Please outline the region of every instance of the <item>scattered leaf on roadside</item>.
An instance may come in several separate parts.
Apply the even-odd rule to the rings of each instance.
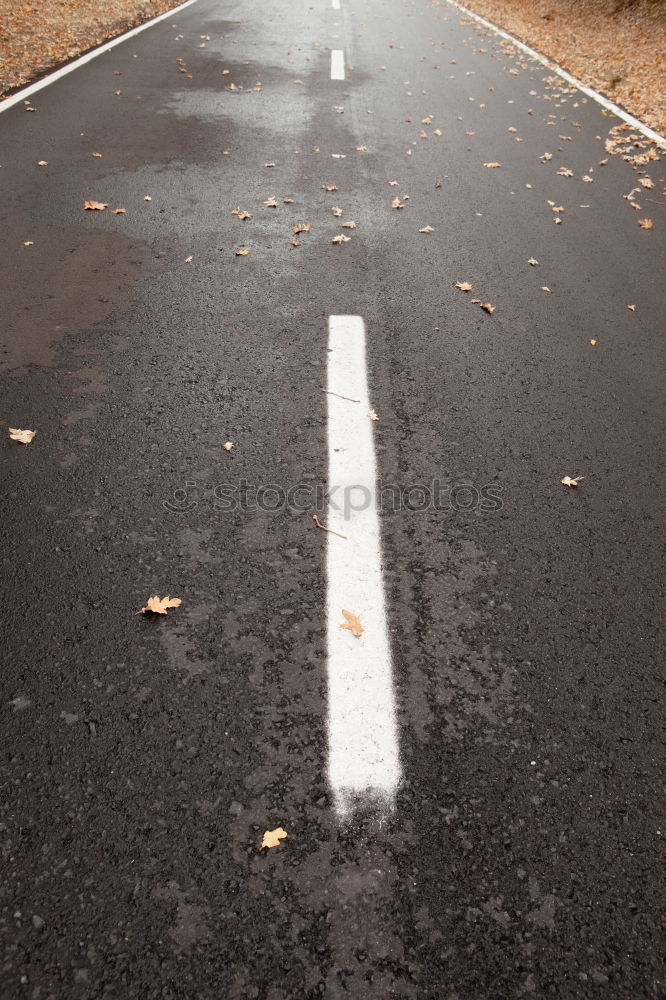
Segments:
[[[271,831],[265,831],[260,849],[273,848],[279,846],[280,841],[288,837],[287,831],[279,827]]]
[[[639,182],[644,188],[648,188],[650,189],[655,187],[654,182],[650,178],[646,177],[639,178]]]
[[[342,215],[342,208],[335,206],[331,208],[332,214],[337,217],[341,217]]]
[[[322,189],[328,192],[338,191],[337,185],[333,184],[328,184],[326,185],[322,185]]]
[[[342,234],[340,234],[331,239],[331,243],[336,244],[341,244],[350,241],[351,238]]]
[[[632,312],[636,310],[636,305],[634,304],[630,305],[628,305],[627,308],[632,311]]]
[[[564,212],[565,210],[564,206],[553,206],[555,205],[551,206],[553,212],[558,213]]]
[[[126,214],[126,209],[121,207],[112,210],[112,214],[117,215]]]
[[[564,485],[570,488],[573,487],[577,487],[580,481],[581,481],[586,477],[580,476],[572,478],[568,476],[565,476],[559,481]]]
[[[438,180],[439,181],[436,181],[434,186],[436,190],[437,189],[440,189],[442,186],[442,182]]]
[[[342,613],[346,620],[346,622],[339,625],[341,629],[351,631],[356,638],[360,637],[365,630],[360,621],[359,617],[354,613],[343,609]]]
[[[558,169],[557,174],[561,176],[570,177],[574,176],[574,172],[570,168],[562,166]]]
[[[473,285],[470,283],[465,281],[463,282],[455,282],[455,287],[465,292],[473,290]]]
[[[290,198],[286,198],[282,200],[284,204],[292,204],[294,203],[294,199]]]
[[[545,292],[550,293],[551,291],[549,287],[545,286],[541,286],[541,290]]]
[[[419,232],[422,233],[429,233],[434,232],[434,228],[430,225],[426,225],[426,226],[420,229]]]
[[[182,602],[180,598],[172,598],[168,596],[161,598],[157,595],[149,597],[145,606],[138,612],[144,614],[147,612],[166,615],[169,608],[175,608],[180,606]]]
[[[389,186],[398,186],[398,183],[400,183],[396,180],[392,180],[388,182]]]
[[[38,165],[43,166],[44,166],[48,165],[48,161],[43,160],[39,160],[41,161],[38,161]]]
[[[298,234],[302,232],[309,232],[312,227],[312,223],[308,222],[303,224],[302,223],[298,223],[293,226],[293,230],[294,234]]]
[[[92,154],[91,155],[96,158],[102,158],[103,154],[102,154],[99,152],[92,152]]]
[[[245,210],[238,207],[230,211],[232,215],[237,217],[241,220],[243,220],[251,218],[251,214]]]
[[[184,262],[188,263],[193,261],[193,256],[191,255],[186,258],[185,258]]]
[[[245,256],[249,254],[249,248],[239,248],[235,250],[235,255],[238,256]]]
[[[144,201],[149,202],[153,201],[152,200],[152,197],[150,196],[144,196]]]
[[[86,200],[84,203],[84,210],[89,210],[104,211],[108,207],[107,203],[103,203],[95,201],[89,200],[91,201]]]
[[[638,224],[642,229],[649,230],[653,229],[653,223],[652,219],[646,218],[638,220]]]
[[[501,163],[497,162],[487,162],[482,165],[487,168],[497,168],[501,167]]]
[[[539,261],[534,258],[530,258],[529,260],[528,258],[528,264],[532,266],[538,266],[539,262]]]
[[[291,245],[295,247],[297,247],[301,245],[300,241],[296,239],[292,239],[291,241]]]
[[[267,168],[273,168],[277,165],[273,162],[269,162],[265,164],[266,169]]]
[[[278,202],[273,196],[264,200],[263,203],[266,207],[277,208],[278,206]]]
[[[379,419],[378,415],[374,409],[373,409],[369,411],[368,412],[368,416],[371,420],[376,421],[380,420]]]
[[[234,444],[230,441],[226,441],[223,446],[225,450],[229,452],[234,448]]]
[[[357,225],[355,221],[351,220],[346,222],[342,223],[343,228],[348,228],[353,229],[357,228]]]
[[[27,430],[23,429],[9,428],[9,435],[11,439],[27,445],[32,441],[37,432],[38,431]]]
[[[392,200],[391,207],[394,209],[402,209],[405,207],[398,197],[397,197]]]
[[[356,147],[356,151],[362,152],[367,151],[368,147],[364,145],[362,145]]]
[[[486,303],[481,303],[481,308],[489,314],[491,315],[495,312],[496,307],[489,302],[484,302]]]

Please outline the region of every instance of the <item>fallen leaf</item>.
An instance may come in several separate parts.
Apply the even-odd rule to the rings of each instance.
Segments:
[[[322,189],[323,189],[328,192],[338,191],[337,185],[333,184],[329,184],[327,185],[322,185]]]
[[[9,428],[9,435],[11,439],[27,445],[32,441],[37,432],[36,431],[12,428]]]
[[[545,286],[541,286],[541,290],[545,292],[550,293],[551,291],[549,287]]]
[[[439,181],[436,181],[434,186],[436,190],[437,189],[440,189],[442,186],[442,182],[438,180]]]
[[[225,450],[229,452],[234,448],[234,444],[230,441],[226,441],[223,446]]]
[[[284,204],[292,204],[294,203],[294,199],[290,198],[286,198],[282,200]]]
[[[191,255],[187,257],[184,262],[188,263],[193,261],[193,256]]]
[[[429,233],[434,232],[434,228],[430,225],[426,225],[426,226],[420,229],[419,232],[422,233]]]
[[[577,487],[579,482],[583,480],[586,477],[580,476],[572,478],[568,476],[566,476],[560,480],[561,483],[569,488],[573,487]]]
[[[379,419],[378,415],[374,409],[373,409],[369,411],[368,410],[368,415],[371,420],[375,421],[379,420]]]
[[[455,287],[465,292],[473,290],[473,286],[471,283],[464,281],[466,282],[455,282]]]
[[[38,161],[38,165],[43,166],[44,166],[48,165],[48,161],[43,160],[39,160],[41,161]]]
[[[291,241],[291,245],[295,247],[297,247],[301,245],[300,241],[296,239],[292,239]]]
[[[337,217],[341,217],[342,215],[342,208],[336,206],[331,208],[332,214]]]
[[[161,614],[166,615],[169,608],[175,608],[181,605],[182,601],[178,598],[172,598],[168,596],[161,598],[156,595],[150,597],[145,605],[139,613],[143,613],[150,612],[156,614]]]
[[[636,309],[636,305],[632,304],[633,305],[628,305],[627,308],[632,311],[635,311]]]
[[[343,234],[339,234],[332,239],[330,243],[337,244],[341,244],[350,241],[351,238]]]
[[[149,202],[153,201],[152,200],[152,197],[150,196],[144,196],[144,201]]]
[[[590,339],[590,341],[589,341],[592,346],[596,346],[597,342],[597,340],[595,339]]]
[[[245,256],[249,254],[249,248],[239,248],[235,250],[235,255],[238,256]]]
[[[351,631],[356,638],[360,637],[365,630],[360,621],[359,617],[355,614],[344,609],[343,608],[342,613],[346,620],[346,622],[339,625],[340,629]]]
[[[645,188],[654,188],[654,182],[650,178],[646,177],[639,178],[639,183]]]
[[[91,155],[96,158],[102,158],[103,154],[102,154],[98,152],[92,152],[92,154]]]
[[[278,201],[273,197],[271,197],[265,200],[264,200],[263,204],[267,206],[267,207],[276,208],[278,207]]]
[[[487,168],[497,168],[501,167],[501,163],[497,162],[487,162],[482,165]]]
[[[532,266],[538,266],[539,262],[539,261],[534,258],[530,258],[529,260],[528,258],[528,264]]]
[[[396,180],[392,180],[388,182],[389,186],[398,186],[398,183],[400,183]]]
[[[126,214],[126,209],[124,208],[117,208],[112,210],[112,214],[116,215],[125,214]]]
[[[293,230],[294,234],[298,234],[302,232],[309,232],[312,227],[312,223],[310,222],[304,224],[298,223],[293,226]]]
[[[265,831],[260,849],[262,850],[267,848],[271,848],[279,846],[280,841],[288,837],[287,831],[279,827],[271,831]]]
[[[270,163],[266,163],[265,166],[267,168],[273,168],[277,165],[273,162],[268,162]]]
[[[565,210],[564,206],[551,206],[553,212],[557,213],[564,212]]]
[[[251,214],[245,210],[241,209],[237,207],[231,211],[232,215],[237,217],[242,220],[251,218]]]
[[[355,221],[352,220],[347,222],[342,223],[343,228],[348,228],[353,229],[357,228],[357,225]]]
[[[481,303],[481,308],[489,314],[492,315],[494,312],[496,307],[489,302],[484,302],[486,303]]]
[[[398,197],[397,197],[392,200],[391,205],[392,209],[402,209],[405,207]]]
[[[107,203],[103,203],[95,201],[90,201],[86,200],[84,203],[84,210],[91,210],[104,211],[108,207]]]
[[[649,230],[653,229],[653,223],[652,219],[646,218],[638,220],[638,224],[642,229]]]
[[[561,176],[570,177],[574,176],[574,172],[571,169],[564,166],[562,166],[558,169],[557,174]]]
[[[362,152],[367,151],[368,147],[363,145],[362,146],[358,146],[356,147],[356,151]]]

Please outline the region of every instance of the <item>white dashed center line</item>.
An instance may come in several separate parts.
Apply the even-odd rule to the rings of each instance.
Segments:
[[[326,525],[346,538],[329,533],[327,556],[328,594],[327,606],[329,779],[338,812],[343,816],[366,803],[391,810],[401,775],[399,758],[396,715],[382,573],[380,529],[376,503],[376,468],[365,359],[365,327],[361,316],[330,316],[329,321],[328,387],[329,506]],[[358,616],[364,631],[357,639],[350,630],[339,628],[345,621],[344,610]]]
[[[332,4],[332,8],[335,9],[339,10],[341,6],[340,0],[331,0]]]
[[[335,49],[331,51],[331,80],[345,80],[344,51]]]

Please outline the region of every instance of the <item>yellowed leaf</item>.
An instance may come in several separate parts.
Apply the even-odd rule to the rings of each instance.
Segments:
[[[333,184],[328,184],[326,185],[322,185],[322,189],[323,189],[328,192],[338,191],[337,185]]]
[[[243,247],[244,248],[239,248],[235,250],[235,255],[238,256],[247,256],[250,252],[249,248]]]
[[[470,283],[465,281],[463,282],[455,282],[455,287],[462,291],[467,292],[473,290],[473,285]]]
[[[302,223],[298,223],[293,226],[293,230],[294,234],[298,234],[302,232],[309,232],[312,227],[312,223],[308,222],[303,224]]]
[[[342,215],[342,208],[335,206],[331,208],[332,214],[337,217],[341,217]]]
[[[392,200],[391,205],[392,208],[397,210],[398,209],[402,209],[405,207],[398,197],[397,197]]]
[[[364,145],[362,145],[356,147],[356,151],[363,152],[367,151],[368,147]]]
[[[107,203],[102,203],[97,201],[89,200],[91,201],[86,200],[84,203],[84,210],[89,210],[104,211],[108,207]]]
[[[230,211],[232,215],[237,217],[241,220],[243,220],[251,218],[251,214],[247,211],[238,207]]]
[[[10,438],[18,442],[28,445],[36,435],[37,431],[12,428],[8,428]]]
[[[342,223],[343,228],[355,229],[357,226],[356,222],[352,220]]]
[[[418,233],[429,233],[434,232],[434,228],[430,225],[426,225],[426,226],[420,229]]]
[[[374,409],[373,409],[369,411],[368,412],[368,416],[371,420],[376,421],[380,420],[378,415]]]
[[[342,613],[346,620],[346,622],[339,625],[341,629],[351,631],[356,638],[360,637],[365,630],[360,621],[359,617],[354,613],[343,609]]]
[[[296,239],[292,239],[291,241],[291,245],[295,247],[297,247],[301,245],[300,241]]]
[[[269,197],[262,202],[266,207],[277,208],[278,204],[277,200],[273,197]]]
[[[150,613],[166,615],[169,608],[175,608],[180,606],[182,602],[180,599],[167,596],[160,598],[156,595],[150,597],[140,613],[150,612]]]
[[[482,165],[487,168],[497,168],[501,167],[501,163],[497,162],[487,162]]]
[[[346,242],[349,242],[351,238],[343,234],[339,234],[331,240],[331,243],[339,245]]]
[[[638,220],[638,224],[642,229],[649,230],[653,230],[653,219],[646,218]]]
[[[92,152],[92,154],[91,155],[96,158],[102,158],[103,154],[99,152]]]
[[[481,308],[489,314],[491,315],[495,312],[496,307],[489,302],[484,302],[486,303],[481,303]]]
[[[581,481],[586,477],[579,476],[572,478],[566,475],[559,481],[564,485],[570,488],[573,487],[577,487],[580,481]]]
[[[260,849],[262,850],[279,846],[280,841],[288,837],[287,831],[279,827],[271,831],[265,831]]]
[[[226,441],[223,446],[226,451],[230,452],[234,448],[234,444],[230,441]]]
[[[591,346],[596,346],[597,342],[597,340],[595,339],[590,339],[589,343],[590,343]]]
[[[191,255],[187,257],[184,262],[188,263],[193,261],[193,256]]]
[[[126,214],[126,209],[121,207],[122,208],[117,208],[112,210],[112,214],[117,215]]]

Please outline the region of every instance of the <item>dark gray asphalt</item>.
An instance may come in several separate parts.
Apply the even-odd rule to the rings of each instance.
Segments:
[[[0,425],[39,430],[28,448],[0,436],[2,487],[2,998],[74,998],[452,1000],[661,997],[663,993],[663,798],[661,581],[665,160],[637,166],[603,150],[616,119],[447,5],[415,0],[342,0],[342,4],[199,2],[60,80],[0,116],[2,284]],[[365,317],[380,478],[403,487],[434,481],[499,489],[501,508],[384,512],[382,525],[404,779],[393,818],[337,824],[326,782],[326,541],[306,511],[215,510],[215,489],[224,483],[326,484],[326,319],[337,312]],[[183,606],[159,622],[131,614],[154,592],[182,597]],[[278,849],[258,852],[263,831],[281,825],[290,833]],[[332,205],[358,224],[345,246],[329,243],[340,230]],[[345,48],[347,81],[330,81],[330,48]],[[635,196],[640,212],[625,198],[643,175],[655,183]],[[82,211],[84,198],[109,203],[105,213]],[[577,491],[559,484],[566,474],[586,476]],[[313,222],[293,248],[291,225]],[[497,307],[488,316],[471,296]]]

